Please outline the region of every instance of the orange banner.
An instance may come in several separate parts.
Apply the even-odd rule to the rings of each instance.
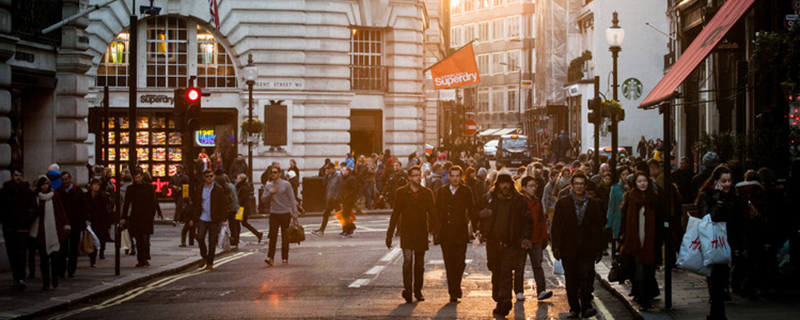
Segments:
[[[459,49],[456,53],[432,66],[430,69],[434,84],[435,89],[445,89],[458,87],[480,83],[480,78],[472,44],[471,43]]]

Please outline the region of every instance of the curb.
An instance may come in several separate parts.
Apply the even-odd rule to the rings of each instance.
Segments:
[[[190,257],[155,269],[149,270],[150,272],[139,274],[135,273],[115,280],[109,283],[105,283],[72,294],[65,297],[54,298],[50,300],[34,305],[8,312],[8,314],[16,314],[16,316],[8,319],[19,318],[27,318],[66,309],[85,302],[108,295],[112,293],[124,290],[155,278],[161,277],[181,272],[200,262],[201,257]],[[230,252],[230,250],[224,250],[214,255],[217,257],[222,256]]]
[[[615,289],[609,281],[599,274],[600,273],[595,272],[595,276],[597,280],[601,283],[604,288],[608,291],[623,304],[634,317],[635,319],[640,320],[644,320],[644,318],[636,307],[627,298],[624,294]]]

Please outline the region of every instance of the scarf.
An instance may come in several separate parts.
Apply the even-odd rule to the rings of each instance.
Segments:
[[[656,213],[653,205],[650,201],[646,201],[645,193],[635,188],[629,195],[625,224],[626,228],[626,232],[621,251],[624,254],[637,256],[637,263],[643,265],[654,265],[655,261],[655,248],[654,250],[655,240],[656,224],[655,217]],[[644,244],[641,243],[639,231],[639,211],[644,205],[644,216],[645,220],[644,231]]]
[[[577,199],[575,195],[574,190],[570,189],[570,194],[573,200],[579,224],[580,225],[585,215],[586,208],[588,205],[588,194],[585,194],[583,199],[581,200]]]
[[[52,253],[60,250],[60,244],[58,236],[58,227],[56,222],[54,208],[52,199],[55,193],[52,191],[45,194],[39,193],[38,196],[39,203],[45,202],[44,209],[44,221],[45,249],[48,255]],[[37,217],[32,227],[30,236],[35,238],[38,237],[39,227],[39,218]]]

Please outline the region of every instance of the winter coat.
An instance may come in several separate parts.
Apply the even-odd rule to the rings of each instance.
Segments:
[[[231,165],[229,169],[230,175],[231,178],[235,179],[237,178],[239,174],[245,173],[246,174],[248,170],[248,164],[243,160],[241,160],[235,159]]]
[[[741,225],[744,205],[736,194],[732,187],[728,194],[715,189],[713,184],[709,184],[704,187],[698,199],[697,205],[699,217],[702,218],[710,214],[713,222],[726,222],[726,226],[728,234],[728,240],[732,250],[740,250],[746,245],[743,241]]]
[[[429,247],[428,244],[428,233],[436,233],[438,230],[438,219],[434,195],[430,189],[420,186],[416,193],[412,192],[410,185],[407,185],[396,190],[396,200],[387,231],[387,238],[391,238],[399,224],[401,236],[401,248],[419,251],[427,251]]]
[[[341,199],[344,203],[349,204],[353,204],[357,201],[359,194],[359,187],[358,182],[355,176],[352,173],[342,178],[341,188]]]
[[[107,236],[108,234],[108,230],[111,226],[113,218],[111,212],[111,202],[108,196],[103,191],[98,192],[97,196],[92,197],[91,192],[85,193],[88,209],[86,218],[90,221],[93,231],[100,237],[101,234]],[[106,238],[100,238],[105,241],[109,239]]]
[[[612,230],[613,238],[618,239],[622,220],[621,215],[622,217],[621,207],[626,189],[624,180],[620,180],[617,184],[613,185],[609,194],[609,199],[606,216],[606,223],[605,228]]]
[[[491,215],[485,218],[481,219],[480,227],[481,233],[488,242],[501,243],[507,246],[517,246],[525,239],[530,239],[533,228],[533,222],[526,203],[522,195],[511,189],[511,199],[507,200],[500,200],[500,192],[496,187],[489,194],[489,201],[487,205],[487,209],[491,210]],[[498,220],[499,213],[498,209],[501,201],[510,201],[509,210],[508,225],[504,227],[502,232],[495,233],[495,225]]]
[[[581,258],[592,259],[604,249],[605,245],[603,227],[607,223],[599,200],[587,195],[588,201],[584,217],[581,223],[578,222],[576,209],[571,195],[560,198],[556,204],[551,232],[552,246],[553,250],[560,250],[561,258],[567,260]]]
[[[532,244],[542,243],[543,242],[549,240],[548,228],[544,211],[538,198],[530,198],[526,196],[523,196],[526,202],[527,208],[532,220],[532,232],[530,238],[529,238]]]
[[[210,205],[210,214],[211,222],[222,222],[228,220],[228,212],[229,198],[227,193],[229,189],[225,186],[214,183],[214,186],[211,192]],[[202,214],[202,197],[204,184],[202,184],[197,187],[193,197],[194,215],[190,221],[199,222]]]
[[[239,182],[236,186],[236,191],[240,206],[244,208],[244,214],[245,216],[253,214],[255,211],[255,199],[253,187],[251,186],[249,182]]]
[[[56,193],[58,193],[72,229],[72,232],[78,232],[85,229],[85,223],[88,219],[86,213],[88,208],[85,199],[84,191],[74,183],[72,183],[72,188],[67,192],[66,187],[63,183]]]
[[[474,204],[472,191],[468,186],[460,185],[454,194],[450,191],[450,186],[445,186],[441,188],[437,194],[436,200],[439,230],[438,235],[438,239],[442,246],[463,244],[469,242],[469,229],[468,225],[470,221],[477,227],[478,223],[477,214],[474,209]]]
[[[140,235],[153,234],[154,230],[154,218],[156,214],[158,204],[155,197],[154,186],[143,183],[138,184],[134,183],[127,188],[126,196],[123,209],[123,213],[121,218],[126,220],[126,224],[132,236]]]
[[[52,201],[55,218],[57,234],[59,242],[63,243],[67,238],[69,232],[74,232],[74,228],[70,231],[65,230],[64,227],[70,224],[65,211],[59,194],[57,193],[48,201]],[[35,202],[34,212],[39,221],[38,226],[38,231],[36,239],[36,246],[46,246],[45,215],[45,208],[46,202],[42,202],[37,199]]]
[[[35,194],[30,188],[29,184],[24,181],[17,183],[10,180],[5,182],[3,187],[0,191],[0,207],[5,209],[0,210],[0,220],[3,230],[29,230],[36,216],[34,212],[35,200]]]

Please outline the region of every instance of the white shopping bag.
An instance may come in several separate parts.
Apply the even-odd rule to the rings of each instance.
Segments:
[[[704,265],[699,233],[699,226],[702,220],[698,218],[689,216],[686,232],[683,237],[682,243],[680,249],[679,256],[676,263],[681,269],[686,270],[699,275],[708,276],[710,275],[710,269]]]
[[[556,260],[554,263],[554,269],[553,273],[557,275],[563,275],[565,274],[563,266],[562,260]]]
[[[86,230],[90,233],[96,250],[99,250],[100,248],[100,241],[98,237],[92,229],[91,226],[87,226]]]
[[[699,231],[701,246],[703,253],[703,265],[708,266],[718,264],[731,264],[731,249],[729,244],[726,226],[726,222],[713,222],[709,213],[700,223]]]
[[[122,250],[125,250],[134,249],[132,245],[132,241],[128,229],[123,229],[120,234],[121,239],[117,239],[122,242],[120,242],[120,246]]]
[[[230,232],[227,226],[223,226],[220,231],[218,237],[217,245],[222,249],[224,250],[228,250],[231,248],[230,239]]]

